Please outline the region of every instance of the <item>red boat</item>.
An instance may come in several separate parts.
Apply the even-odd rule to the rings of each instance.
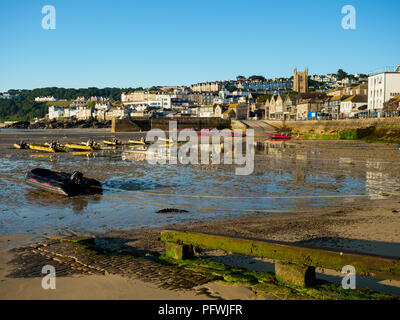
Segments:
[[[232,132],[228,133],[225,133],[225,135],[235,137],[246,137],[246,134],[244,133],[237,133]]]
[[[197,131],[197,134],[200,136],[211,136],[218,131],[216,130],[218,129],[204,128],[199,131]]]
[[[287,135],[270,134],[269,134],[268,135],[270,138],[276,140],[274,139],[286,140],[290,140],[291,138],[291,136]]]
[[[210,136],[212,135],[212,131],[211,133],[210,129],[202,129],[202,130],[197,132],[197,135],[202,136]]]

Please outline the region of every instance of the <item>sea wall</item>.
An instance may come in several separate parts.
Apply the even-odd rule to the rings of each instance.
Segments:
[[[283,129],[291,131],[293,137],[301,139],[341,139],[350,140],[361,139],[374,141],[399,142],[400,140],[400,118],[396,117],[391,118],[361,119],[331,120],[319,120],[297,121],[265,121],[269,124],[275,127],[279,130]]]
[[[231,124],[230,120],[226,120],[219,118],[189,118],[161,119],[157,118],[153,119],[139,119],[132,118],[128,119],[113,119],[112,121],[111,132],[128,132],[147,131],[151,129],[160,129],[165,131],[169,131],[169,125],[170,121],[177,121],[177,129],[180,130],[186,128],[192,128],[196,130],[200,130],[204,128],[215,128],[219,130],[227,128],[230,128]]]

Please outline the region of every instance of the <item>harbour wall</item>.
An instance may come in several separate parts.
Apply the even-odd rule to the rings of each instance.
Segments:
[[[192,128],[196,130],[200,130],[204,128],[216,129],[220,130],[231,127],[231,121],[218,118],[179,118],[171,119],[153,118],[155,119],[136,118],[118,119],[114,118],[112,121],[111,132],[133,132],[148,131],[152,129],[160,129],[165,131],[169,131],[169,125],[170,121],[177,121],[177,129],[179,130],[187,128]]]
[[[336,120],[317,120],[295,121],[264,121],[278,129],[279,130],[290,130],[293,137],[317,139],[348,139],[353,140],[358,139],[375,140],[379,141],[396,142],[400,141],[400,117],[393,117],[391,118],[354,119]]]

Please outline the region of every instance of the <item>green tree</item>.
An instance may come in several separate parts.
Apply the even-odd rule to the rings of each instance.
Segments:
[[[266,80],[265,77],[258,75],[253,75],[249,77],[248,80],[254,81],[256,80],[260,81],[264,81]]]
[[[339,69],[337,73],[337,76],[338,80],[342,80],[348,76],[348,74],[344,71],[341,69]]]

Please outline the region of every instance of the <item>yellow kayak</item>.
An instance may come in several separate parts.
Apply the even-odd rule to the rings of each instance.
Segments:
[[[104,140],[103,143],[107,145],[118,146],[120,146],[124,144],[120,141],[119,140],[115,141],[110,141]]]
[[[53,145],[50,143],[45,143],[44,145],[47,147],[52,148],[57,152],[66,152],[67,150],[68,149],[64,146],[58,143],[57,143],[54,145]]]
[[[167,137],[167,139],[158,137],[158,140],[161,141],[168,142],[169,143],[173,143],[173,140],[172,139],[168,139]]]
[[[68,149],[79,150],[93,151],[94,149],[90,146],[85,145],[81,144],[67,144],[65,145]]]
[[[50,147],[38,145],[30,144],[29,147],[30,149],[39,151],[55,153],[56,152],[55,149]]]
[[[140,140],[128,140],[128,143],[133,144],[137,144],[144,145],[147,143],[144,141],[140,141],[142,140],[138,141]]]
[[[95,142],[94,142],[90,144],[89,144],[86,142],[81,142],[82,145],[84,145],[92,147],[93,150],[101,150],[101,145]]]
[[[29,145],[25,143],[16,144],[18,143],[14,144],[14,147],[17,149],[29,149]]]

